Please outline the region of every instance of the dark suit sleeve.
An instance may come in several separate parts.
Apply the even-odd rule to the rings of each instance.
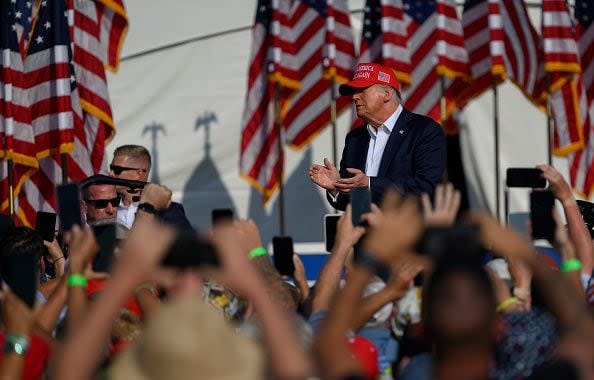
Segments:
[[[162,221],[177,228],[178,230],[183,231],[192,231],[194,230],[191,224],[186,217],[184,208],[180,203],[172,202],[168,208],[158,213],[158,215]]]
[[[348,194],[340,193],[339,191],[338,197],[336,202],[335,203],[327,192],[326,194],[328,202],[336,209],[338,210],[345,211],[346,207],[349,202],[350,198]]]
[[[396,178],[384,177],[371,177],[371,189],[373,202],[379,202],[387,189],[395,186],[404,193],[411,193],[420,194],[425,192],[432,196],[436,185],[442,181],[444,171],[446,162],[446,150],[445,135],[442,129],[437,123],[431,122],[431,124],[422,126],[423,132],[411,153],[409,165],[411,165],[411,175]]]

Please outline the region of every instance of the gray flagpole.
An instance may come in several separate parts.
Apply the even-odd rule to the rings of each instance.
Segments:
[[[284,195],[283,172],[283,140],[280,92],[280,85],[277,81],[275,84],[274,98],[275,126],[277,130],[277,147],[278,155],[277,168],[279,179],[279,217],[280,235],[285,236],[285,220],[284,213],[285,215]]]

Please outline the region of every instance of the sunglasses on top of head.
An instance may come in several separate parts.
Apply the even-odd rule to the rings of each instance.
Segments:
[[[111,171],[116,175],[120,175],[122,172],[127,171],[138,170],[146,172],[146,169],[138,168],[125,167],[111,164],[110,167],[109,165]]]
[[[107,207],[110,203],[113,207],[117,207],[120,203],[120,198],[118,195],[117,197],[110,199],[85,199],[85,203],[86,202],[92,205],[97,209],[103,209]]]

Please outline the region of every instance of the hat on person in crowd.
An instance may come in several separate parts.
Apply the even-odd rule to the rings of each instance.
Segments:
[[[357,90],[366,88],[376,84],[380,84],[390,86],[400,93],[400,85],[396,77],[394,70],[388,67],[373,63],[359,63],[351,81],[345,84],[339,85],[339,93],[344,96],[349,96],[354,94]]]
[[[137,343],[117,356],[109,370],[110,379],[142,380],[157,379],[180,379],[234,380],[239,379],[252,380],[265,378],[264,356],[256,344],[235,332],[225,319],[209,306],[200,300],[187,298],[175,300],[164,305],[153,315],[149,318],[145,329]]]
[[[361,367],[366,378],[375,379],[379,374],[378,355],[378,351],[375,345],[368,339],[361,336],[355,336],[348,339],[348,341],[350,350]]]

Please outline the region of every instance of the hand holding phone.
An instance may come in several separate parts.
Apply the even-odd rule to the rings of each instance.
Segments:
[[[281,275],[286,276],[293,276],[295,269],[293,261],[293,256],[294,252],[293,245],[293,241],[291,237],[287,236],[276,236],[272,238],[273,250],[274,265]]]
[[[547,182],[543,175],[542,171],[537,168],[508,168],[506,174],[506,186],[512,188],[510,187],[519,188],[544,188],[547,186]]]

